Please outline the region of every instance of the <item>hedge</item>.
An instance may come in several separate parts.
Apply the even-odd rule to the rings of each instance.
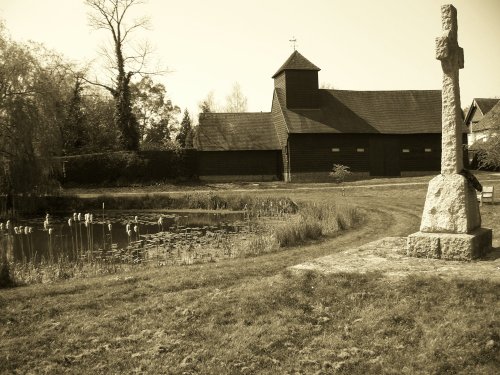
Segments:
[[[197,170],[196,154],[194,150],[179,150],[177,151],[164,151],[114,152],[69,156],[60,158],[63,168],[59,179],[62,184],[94,185],[92,184],[117,186],[137,183],[157,182],[169,180],[190,179],[196,178]]]

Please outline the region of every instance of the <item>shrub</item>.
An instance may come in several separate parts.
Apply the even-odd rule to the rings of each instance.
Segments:
[[[479,168],[487,170],[498,170],[500,167],[500,135],[495,134],[491,134],[485,142],[476,142],[472,147],[477,155]]]
[[[343,183],[348,176],[352,174],[349,167],[339,164],[334,164],[332,170],[329,174],[329,176],[333,178],[335,182],[339,183]]]

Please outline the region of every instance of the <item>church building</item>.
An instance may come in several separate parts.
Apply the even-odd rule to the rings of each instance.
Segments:
[[[356,91],[320,89],[318,82],[319,68],[295,50],[273,76],[274,88],[271,112],[245,113],[205,113],[200,115],[200,122],[195,142],[198,153],[198,171],[201,179],[242,180],[329,181],[328,175],[335,163],[350,167],[351,172],[367,176],[396,176],[435,173],[440,170],[441,144],[441,90]]]

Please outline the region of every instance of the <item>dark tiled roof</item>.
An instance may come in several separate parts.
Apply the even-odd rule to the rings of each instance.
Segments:
[[[437,90],[419,91],[415,90],[401,91],[370,91],[320,90],[320,108],[312,110],[296,110],[286,109],[284,98],[284,94],[281,89],[276,90],[290,133],[372,133],[397,134],[441,133],[441,91]]]
[[[272,79],[279,75],[282,71],[287,70],[312,70],[319,71],[320,69],[303,56],[297,51],[294,51],[281,67],[278,70],[273,76]]]
[[[474,100],[484,116],[500,101],[500,99],[496,98],[497,99],[489,98],[474,98]]]
[[[489,130],[495,128],[500,129],[500,102],[497,98],[497,102],[485,115],[474,127],[473,130],[474,132],[479,131]]]
[[[206,113],[200,114],[200,123],[195,140],[195,147],[200,150],[205,151],[248,150],[279,150],[280,147],[275,128],[272,121],[271,112],[265,113]]]

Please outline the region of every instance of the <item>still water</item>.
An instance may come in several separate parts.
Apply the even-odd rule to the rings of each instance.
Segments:
[[[199,243],[205,237],[214,237],[214,233],[223,234],[239,232],[245,225],[245,212],[219,211],[172,211],[168,212],[106,211],[105,216],[93,214],[92,220],[85,221],[85,215],[60,216],[50,215],[46,224],[46,217],[37,217],[20,220],[10,220],[8,230],[5,222],[0,224],[0,246],[16,261],[27,261],[38,262],[42,260],[49,260],[56,261],[62,258],[72,260],[93,256],[98,256],[122,249],[142,248],[154,240],[157,247],[161,236],[161,243],[189,241]]]

